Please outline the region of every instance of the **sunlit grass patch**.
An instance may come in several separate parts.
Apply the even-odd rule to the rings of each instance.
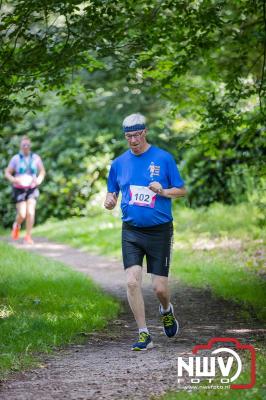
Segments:
[[[229,237],[237,239],[251,239],[266,238],[266,233],[256,224],[259,213],[259,210],[251,204],[245,203],[227,206],[219,203],[215,203],[210,206],[194,209],[176,206],[174,210],[175,229],[177,237],[185,236],[187,238],[194,239],[200,236],[210,238],[214,238]]]
[[[48,260],[42,257],[19,250],[0,242],[1,264],[0,291],[0,372],[3,377],[7,371],[20,369],[32,363],[36,352],[50,352],[52,348],[81,340],[79,333],[90,332],[104,327],[108,320],[117,315],[119,308],[118,303],[112,298],[104,293],[83,274],[73,271],[61,263]]]
[[[184,282],[195,287],[210,288],[218,296],[240,302],[248,308],[251,304],[255,309],[257,314],[261,319],[266,319],[265,297],[266,289],[266,281],[243,267],[241,260],[232,250],[222,251],[219,250],[203,251],[180,250],[173,253],[173,260],[171,270],[173,275],[177,277]]]
[[[121,222],[119,217],[115,217],[113,214],[101,212],[92,217],[80,218],[73,218],[62,221],[49,221],[42,225],[35,228],[34,234],[44,236],[52,240],[68,244],[75,247],[97,253],[105,254],[120,255],[120,240],[121,234],[120,232]]]

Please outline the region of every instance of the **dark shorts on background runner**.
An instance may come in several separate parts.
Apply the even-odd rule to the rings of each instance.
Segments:
[[[26,201],[29,199],[37,199],[39,196],[39,189],[37,188],[38,187],[25,189],[21,188],[17,188],[13,187],[13,194],[12,192],[13,197],[13,201],[16,203]]]
[[[125,222],[123,222],[122,231],[122,249],[124,268],[128,268],[134,265],[143,265],[143,259],[146,254],[147,266],[147,272],[150,273],[161,276],[168,276],[170,263],[173,239],[173,223],[171,222],[150,227],[141,228],[132,226]]]

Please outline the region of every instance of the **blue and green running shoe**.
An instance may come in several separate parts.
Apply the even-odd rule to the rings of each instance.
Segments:
[[[163,324],[164,332],[166,336],[171,337],[175,336],[178,333],[179,329],[179,325],[174,315],[174,312],[172,304],[170,304],[170,311],[166,313],[163,313],[161,309],[161,304],[159,307],[159,312],[160,312]]]
[[[138,341],[134,344],[133,343],[132,350],[135,351],[141,351],[153,348],[153,343],[150,334],[149,334],[145,332],[140,332],[139,335]]]

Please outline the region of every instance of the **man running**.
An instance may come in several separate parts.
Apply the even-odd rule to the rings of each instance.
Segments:
[[[5,177],[13,184],[13,199],[16,204],[16,208],[17,212],[11,235],[13,240],[19,239],[19,235],[22,222],[26,219],[26,235],[24,239],[25,243],[30,244],[34,243],[31,237],[32,228],[34,224],[36,203],[39,193],[38,187],[42,182],[45,176],[45,170],[40,156],[31,152],[31,140],[26,136],[24,136],[21,141],[20,146],[20,152],[11,158],[8,166],[5,171]]]
[[[147,265],[147,272],[152,274],[152,282],[154,290],[160,302],[159,311],[161,315],[165,334],[169,337],[175,336],[178,331],[178,323],[175,318],[168,285],[168,277],[173,236],[173,228],[171,206],[171,199],[184,196],[186,192],[183,181],[173,158],[169,153],[148,143],[146,139],[147,131],[145,124],[145,117],[140,114],[132,114],[123,120],[123,130],[129,145],[129,149],[113,161],[109,174],[107,186],[107,193],[104,205],[106,209],[111,210],[116,206],[119,192],[122,193],[121,205],[123,222],[122,229],[122,250],[124,267],[126,272],[127,290],[128,301],[139,329],[139,336],[137,342],[132,346],[132,350],[146,350],[153,347],[152,339],[146,324],[144,302],[141,288],[143,259],[146,255]]]

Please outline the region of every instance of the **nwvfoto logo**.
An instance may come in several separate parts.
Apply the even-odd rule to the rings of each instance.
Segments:
[[[188,361],[183,359],[183,357],[178,357],[177,365],[178,383],[180,383],[184,374],[188,375],[191,384],[197,384],[201,382],[201,378],[207,379],[207,383],[212,383],[216,377],[220,377],[220,383],[230,385],[230,389],[247,389],[251,388],[255,385],[256,377],[256,363],[255,350],[252,345],[241,344],[236,338],[213,338],[205,345],[197,345],[192,349],[192,353],[196,356],[202,349],[206,354],[206,351],[211,350],[210,355],[188,357]],[[243,370],[243,362],[237,351],[238,350],[245,350],[249,352],[250,358],[250,379],[248,383],[244,384],[231,384],[239,378]],[[224,346],[224,342],[233,344],[235,349]],[[212,351],[213,346],[222,342],[223,346],[217,348]]]

